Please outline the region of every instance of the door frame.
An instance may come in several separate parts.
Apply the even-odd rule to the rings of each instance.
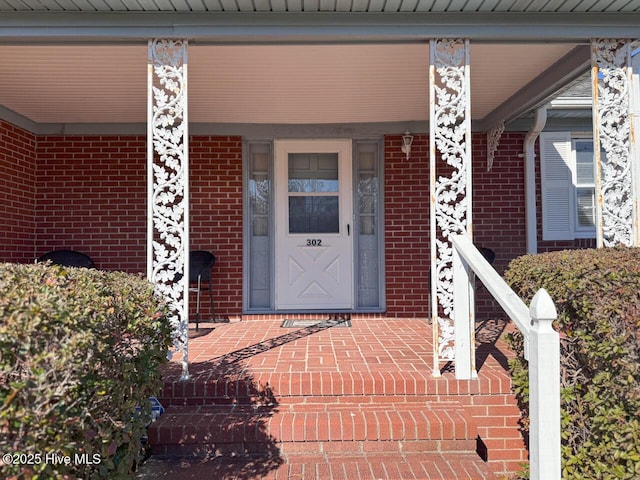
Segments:
[[[275,238],[274,151],[275,137],[257,135],[243,138],[243,241],[242,264],[243,292],[242,315],[275,314]],[[380,314],[387,310],[385,254],[385,190],[384,137],[360,136],[352,136],[352,193],[354,221],[354,306],[352,312]],[[372,191],[377,199],[374,216],[376,240],[374,244],[362,244],[361,215],[358,210],[361,196],[368,196]],[[285,139],[318,138],[323,139],[348,138],[344,136],[333,137],[330,133],[322,136],[308,137],[305,130],[298,136],[279,137]],[[372,165],[362,166],[362,155],[373,155],[374,161]],[[373,190],[369,190],[366,178],[374,180]],[[297,312],[293,310],[287,310],[282,313],[301,313],[302,309]],[[346,312],[346,309],[336,309],[335,312]],[[373,296],[368,293],[374,290],[378,293]],[[262,233],[254,236],[256,228]],[[367,251],[368,246],[372,246],[375,250]],[[262,193],[254,198],[257,191]],[[253,163],[258,158],[258,164]]]

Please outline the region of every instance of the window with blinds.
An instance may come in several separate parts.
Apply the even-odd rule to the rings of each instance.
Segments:
[[[542,211],[543,240],[572,240],[578,238],[595,238],[596,232],[595,165],[592,139],[584,136],[573,135],[569,132],[543,132],[540,136]]]

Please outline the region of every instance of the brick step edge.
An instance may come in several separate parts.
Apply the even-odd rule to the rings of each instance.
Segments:
[[[169,445],[185,445],[262,444],[338,442],[433,441],[464,441],[471,440],[474,445],[478,434],[475,424],[465,417],[464,412],[459,409],[450,410],[446,409],[363,410],[356,408],[329,412],[283,412],[254,410],[226,411],[215,409],[208,411],[207,407],[170,407],[148,430],[149,441],[152,446]]]
[[[257,477],[278,480],[291,480],[292,478],[349,480],[360,479],[382,479],[405,480],[425,479],[438,480],[495,480],[499,478],[492,474],[488,465],[480,460],[475,453],[407,453],[400,455],[392,453],[387,454],[376,452],[356,454],[352,453],[336,454],[330,452],[319,454],[287,454],[267,459],[263,457],[240,457],[218,456],[207,459],[163,456],[155,455],[141,466],[137,478],[141,480],[154,480],[161,478],[247,478],[246,472],[251,471]]]
[[[271,444],[257,442],[225,443],[151,445],[152,455],[158,455],[162,457],[187,458],[209,458],[217,456],[256,456],[270,458],[283,454],[290,455],[321,455],[336,452],[341,455],[347,452],[354,454],[376,454],[397,455],[415,453],[477,454],[477,442],[473,440],[417,440],[404,442],[396,441],[359,441],[307,442]]]
[[[443,377],[436,379],[428,372],[323,372],[277,373],[246,375],[228,375],[218,372],[210,372],[206,374],[194,374],[191,379],[182,381],[172,377],[165,377],[162,389],[158,397],[167,404],[207,404],[224,403],[232,399],[243,403],[285,397],[350,395],[354,396],[397,395],[460,395],[498,393],[510,393],[510,384],[497,376],[488,374],[477,380],[458,380]]]

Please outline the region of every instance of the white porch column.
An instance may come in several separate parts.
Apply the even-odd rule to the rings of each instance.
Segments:
[[[472,235],[471,207],[471,126],[470,101],[469,41],[462,39],[435,39],[430,41],[430,82],[429,86],[430,104],[430,196],[431,296],[434,354],[433,375],[440,376],[440,362],[453,360],[455,356],[453,313],[453,251],[450,236],[463,234]],[[473,290],[470,290],[470,317],[467,324],[469,337],[465,343],[469,348],[474,349]],[[437,174],[438,164],[445,168],[448,175]]]
[[[598,247],[622,245],[631,246],[640,246],[638,207],[639,195],[637,178],[640,174],[640,165],[638,165],[637,142],[633,146],[632,76],[631,59],[632,41],[615,39],[591,39],[592,60],[594,151],[596,166],[597,242]],[[606,154],[606,158],[601,153],[601,149]]]
[[[147,265],[148,279],[155,285],[156,291],[166,299],[172,311],[171,320],[174,332],[173,344],[175,351],[181,354],[183,380],[189,378],[188,365],[188,296],[189,279],[188,264],[189,245],[188,132],[187,95],[187,40],[155,39],[148,42],[148,116],[147,120],[148,204]]]
[[[634,168],[633,172],[635,192],[635,217],[634,221],[635,229],[635,239],[634,246],[640,246],[640,52],[631,58],[631,66],[632,70],[631,75],[632,82],[631,105],[631,125],[632,133],[631,156]],[[635,51],[640,48],[640,39],[634,43]]]

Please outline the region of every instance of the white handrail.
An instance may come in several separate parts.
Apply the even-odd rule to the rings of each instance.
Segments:
[[[451,237],[453,247],[454,321],[456,343],[461,342],[460,351],[457,344],[455,363],[456,378],[465,379],[475,378],[474,312],[473,271],[523,334],[525,342],[525,357],[529,362],[530,450],[530,480],[557,480],[561,479],[560,424],[560,356],[559,335],[551,325],[557,317],[557,311],[547,291],[541,288],[535,295],[529,309],[486,260],[465,234]]]
[[[463,257],[465,263],[469,265],[475,274],[498,302],[507,314],[516,324],[525,337],[528,342],[530,324],[529,308],[526,305],[486,260],[467,236],[460,235],[452,237],[452,242],[454,246],[454,266],[456,262],[456,254]]]

